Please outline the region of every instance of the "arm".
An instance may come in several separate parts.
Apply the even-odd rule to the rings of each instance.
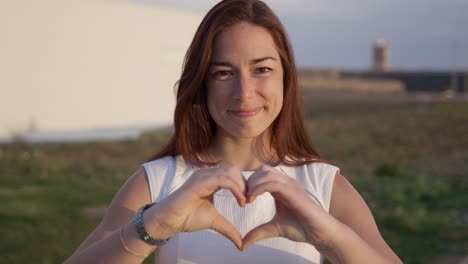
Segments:
[[[119,232],[121,227],[123,228],[123,239],[129,249],[143,255],[147,255],[156,249],[156,247],[151,246],[140,240],[131,221],[136,212],[141,206],[150,202],[150,193],[145,170],[141,167],[123,186],[113,199],[104,217],[98,226],[85,240],[73,254],[63,263],[142,263],[143,257],[137,257],[125,251],[120,241],[120,236]]]
[[[143,217],[146,231],[155,239],[162,240],[169,238],[180,232],[191,232],[206,229],[212,229],[227,237],[240,249],[243,238],[232,224],[219,214],[213,204],[213,195],[218,189],[225,188],[231,190],[241,206],[245,206],[245,182],[239,170],[232,167],[209,168],[197,170],[182,186],[159,203],[145,210]],[[123,186],[112,202],[108,212],[100,225],[83,243],[79,248],[65,263],[141,263],[145,257],[140,257],[125,250],[120,240],[120,228],[123,227],[124,241],[128,248],[139,255],[148,255],[157,248],[147,244],[139,238],[131,221],[136,211],[143,205],[151,201],[146,174],[142,168]]]
[[[247,181],[248,192],[247,197],[249,202],[253,201],[259,195],[266,192],[271,193],[275,200],[276,214],[272,220],[253,229],[244,238],[243,250],[257,241],[272,237],[283,237],[295,241],[309,243],[333,263],[402,263],[382,239],[377,229],[369,210],[360,196],[340,174],[336,177],[332,191],[331,210],[334,215],[328,213],[315,203],[295,179],[280,173],[273,168],[265,165],[254,173]]]
[[[333,248],[327,249],[323,253],[334,263],[341,263],[340,259],[348,257],[354,259],[360,259],[365,262],[371,262],[368,257],[374,255],[381,256],[393,263],[403,263],[387,244],[381,236],[370,210],[361,196],[345,177],[338,173],[337,174],[334,181],[332,192],[330,208],[330,214],[341,223],[338,228],[341,232],[334,237],[331,244],[335,245]]]

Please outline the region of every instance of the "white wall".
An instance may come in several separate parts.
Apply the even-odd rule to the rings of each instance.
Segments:
[[[38,130],[42,132],[83,130],[98,128],[161,125],[171,123],[175,98],[173,86],[180,74],[183,56],[203,15],[114,0],[0,0],[0,137],[26,131],[33,119]]]

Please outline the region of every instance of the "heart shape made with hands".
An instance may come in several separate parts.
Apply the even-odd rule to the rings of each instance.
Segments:
[[[254,173],[255,175],[244,181],[245,187],[244,195],[246,199],[246,204],[241,204],[238,199],[237,204],[241,207],[245,207],[244,211],[250,209],[256,211],[261,208],[263,210],[273,203],[276,209],[272,218],[268,211],[258,217],[263,217],[265,221],[259,220],[259,225],[252,228],[242,239],[242,244],[239,249],[243,251],[256,242],[262,240],[273,237],[283,237],[295,241],[305,242],[305,235],[303,234],[299,219],[295,210],[300,209],[301,197],[304,193],[304,191],[295,180],[279,172],[273,168],[268,168],[268,170],[258,171]],[[258,197],[262,198],[259,205],[255,203]],[[230,192],[225,189],[220,192]],[[267,193],[272,196],[264,196]],[[228,214],[233,212],[224,212]]]
[[[255,236],[256,232],[262,231],[262,225],[271,221],[276,213],[276,210],[271,208],[276,206],[274,199],[270,193],[264,193],[252,198],[248,199],[244,207],[238,203],[229,190],[223,189],[216,193],[214,199],[214,204],[217,205],[217,199],[233,199],[232,203],[236,203],[237,206],[233,205],[221,208],[215,207],[221,215],[235,227],[240,229],[238,230],[242,237],[242,246],[238,249],[245,250],[251,245],[260,240],[265,239],[274,235],[269,232],[271,235],[267,237]],[[245,219],[250,219],[248,223],[244,223],[241,228],[240,226],[234,226],[233,221],[238,218]],[[246,191],[245,196],[249,197]],[[215,197],[220,196],[222,197]]]
[[[265,165],[253,173],[248,179],[244,178],[239,170],[233,167],[201,169],[192,174],[184,184],[165,199],[153,210],[152,219],[159,219],[159,227],[164,226],[168,238],[178,232],[192,232],[207,229],[211,229],[221,234],[233,242],[239,250],[244,250],[257,241],[273,237],[280,237],[299,242],[311,242],[306,238],[314,238],[318,234],[317,230],[324,230],[330,216],[311,200],[306,192],[295,179],[271,167]],[[216,193],[221,190],[231,192],[239,206],[248,208],[248,204],[252,205],[261,194],[269,193],[274,200],[267,204],[275,207],[275,215],[270,215],[264,222],[260,221],[243,237],[237,228],[220,213],[216,207]],[[227,216],[233,212],[223,213]],[[260,212],[264,217],[267,213]]]

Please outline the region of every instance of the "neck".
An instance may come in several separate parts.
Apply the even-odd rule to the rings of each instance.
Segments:
[[[274,154],[274,152],[270,147],[270,137],[265,133],[254,138],[237,138],[229,136],[222,136],[217,135],[213,143],[208,150],[201,158],[213,162],[219,162],[218,165],[232,165],[238,167],[241,171],[250,170],[255,170],[265,164],[268,165],[273,166],[277,165],[278,161]]]

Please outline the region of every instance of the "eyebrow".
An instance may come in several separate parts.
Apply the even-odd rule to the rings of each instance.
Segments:
[[[259,58],[255,59],[253,59],[248,63],[251,65],[253,65],[267,60],[271,60],[276,61],[276,59],[272,57],[268,56],[266,57]],[[230,67],[234,66],[231,63],[222,61],[213,61],[210,63],[210,67],[213,66],[225,66]]]

